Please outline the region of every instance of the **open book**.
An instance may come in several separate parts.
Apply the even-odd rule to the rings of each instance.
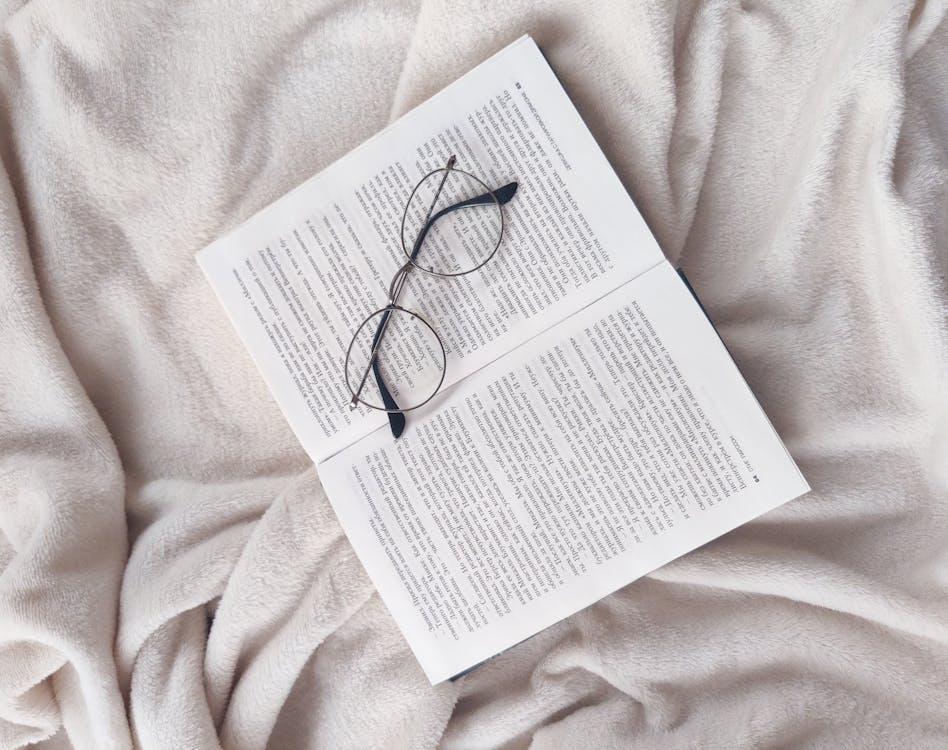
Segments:
[[[689,289],[668,262],[533,40],[524,36],[200,253],[197,259],[300,441],[313,460],[336,513],[356,552],[432,683],[455,676],[709,540],[809,490]],[[491,185],[519,182],[518,195],[505,206],[507,226],[497,256],[479,272],[451,282],[417,272],[408,280],[401,303],[435,319],[448,349],[446,377],[438,396],[408,416],[408,428],[396,441],[382,412],[350,408],[343,367],[351,335],[368,313],[384,305],[390,281],[405,259],[398,235],[404,204],[418,178],[444,165],[450,154]]]

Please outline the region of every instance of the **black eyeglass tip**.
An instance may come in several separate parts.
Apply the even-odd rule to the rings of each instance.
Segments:
[[[406,419],[403,413],[399,412],[390,412],[388,413],[392,435],[396,439],[400,438],[406,426]]]
[[[493,192],[499,203],[505,204],[513,198],[518,188],[518,182],[511,182],[493,191]]]

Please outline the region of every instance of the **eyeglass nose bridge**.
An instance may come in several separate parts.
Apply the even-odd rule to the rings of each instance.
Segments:
[[[388,297],[388,306],[396,306],[403,286],[414,264],[409,261],[404,264],[395,274],[389,288]]]

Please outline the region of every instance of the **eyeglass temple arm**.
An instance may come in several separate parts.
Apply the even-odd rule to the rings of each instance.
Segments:
[[[384,382],[378,362],[377,357],[373,357],[371,363],[373,374],[376,380],[380,395],[386,410],[398,410],[398,406]],[[399,438],[403,432],[406,425],[406,419],[403,413],[398,411],[388,411],[388,416],[392,433],[394,438]],[[373,339],[371,351],[375,351],[379,341],[386,327],[391,312],[387,311],[383,314]]]
[[[414,245],[411,255],[412,260],[416,259],[422,244],[429,230],[437,220],[450,213],[464,208],[488,204],[495,200],[502,205],[508,203],[514,196],[518,188],[518,182],[511,182],[491,192],[482,194],[473,198],[448,206],[434,214],[422,229]]]
[[[483,194],[447,207],[434,214],[422,229],[412,249],[411,260],[416,259],[427,233],[435,221],[447,214],[468,207],[488,204],[496,199],[499,204],[506,204],[513,198],[518,188],[518,182],[511,182],[489,193]],[[376,357],[372,359],[372,370],[384,405],[387,410],[397,410],[398,406],[384,382]],[[397,440],[403,432],[406,424],[406,418],[402,412],[388,411],[388,416],[392,433]],[[372,351],[375,351],[378,342],[386,327],[390,313],[386,312],[381,319],[372,341]],[[395,304],[410,267],[401,276],[400,283],[394,284],[390,303]]]

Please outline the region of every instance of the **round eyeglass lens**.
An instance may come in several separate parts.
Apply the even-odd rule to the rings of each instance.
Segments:
[[[440,388],[445,372],[445,350],[441,340],[424,318],[403,308],[389,307],[375,312],[365,319],[355,333],[347,355],[345,373],[348,388],[361,404],[382,411],[408,411],[427,403]],[[373,346],[375,350],[374,361],[372,357]]]
[[[433,274],[444,276],[462,275],[478,269],[492,257],[500,244],[503,228],[503,216],[501,206],[491,189],[483,182],[469,173],[456,169],[442,168],[429,174],[419,182],[407,203],[402,226],[402,242],[405,254],[416,267]]]

